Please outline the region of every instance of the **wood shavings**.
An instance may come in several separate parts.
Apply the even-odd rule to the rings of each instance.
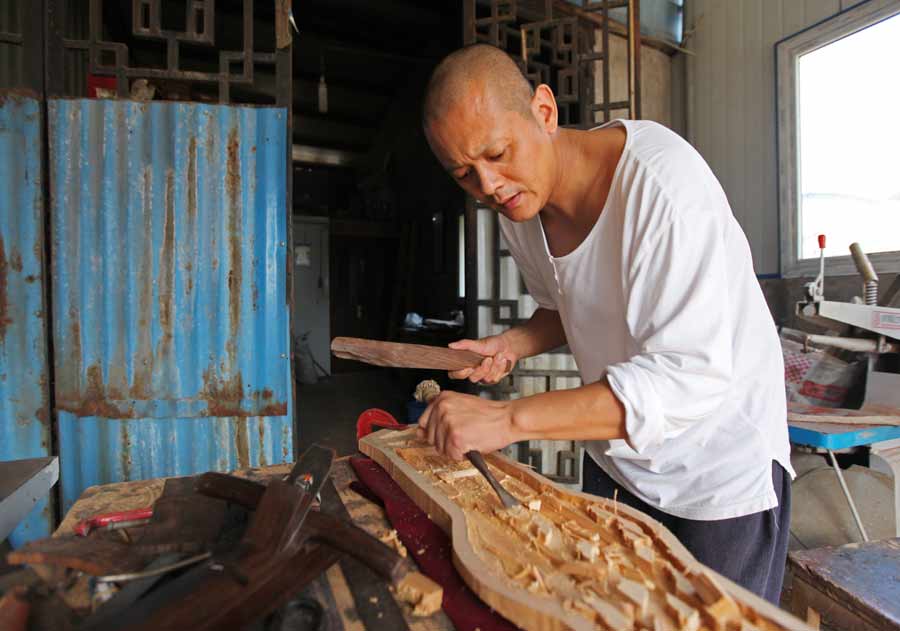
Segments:
[[[599,545],[596,543],[583,540],[576,541],[576,550],[580,557],[592,563],[596,561],[600,553]]]
[[[448,471],[437,473],[437,476],[442,480],[446,482],[451,483],[462,478],[472,477],[480,475],[479,471],[473,467],[469,467],[464,469]]]
[[[380,541],[393,548],[403,557],[407,558],[407,551],[403,543],[399,540],[397,531],[395,529],[391,529],[390,531],[379,537]]]
[[[600,617],[603,623],[608,627],[617,631],[628,631],[633,629],[633,618],[606,601],[593,594],[587,594],[584,598],[584,602],[592,608]]]
[[[534,511],[540,511],[542,503],[541,499],[537,498],[536,499],[532,499],[528,501],[526,505],[529,510]]]
[[[418,572],[409,572],[400,582],[397,587],[397,595],[403,601],[413,605],[413,616],[430,616],[441,608],[443,593],[442,587],[426,576]]]

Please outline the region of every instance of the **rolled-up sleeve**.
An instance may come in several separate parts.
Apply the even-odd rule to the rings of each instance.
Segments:
[[[628,327],[638,352],[627,361],[609,366],[607,372],[610,387],[625,408],[627,441],[637,453],[649,456],[666,440],[716,413],[728,396],[732,374],[732,350],[728,287],[723,219],[710,212],[682,210],[639,249],[633,260],[623,265],[623,289]]]

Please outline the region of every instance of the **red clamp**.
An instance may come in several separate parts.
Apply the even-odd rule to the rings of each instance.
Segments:
[[[153,507],[114,512],[97,515],[79,522],[75,526],[73,530],[78,536],[88,536],[93,530],[102,529],[109,530],[132,527],[146,524],[152,516],[153,512]]]
[[[357,420],[357,440],[379,429],[405,429],[411,426],[400,423],[388,412],[384,410],[376,408],[372,408],[366,410],[360,414]]]

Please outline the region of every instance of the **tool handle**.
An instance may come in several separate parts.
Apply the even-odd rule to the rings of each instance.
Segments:
[[[153,507],[147,507],[145,508],[114,512],[97,515],[77,523],[74,527],[74,532],[80,536],[86,536],[93,530],[106,527],[116,523],[140,521],[150,519],[153,513]]]
[[[26,596],[26,588],[19,586],[11,588],[0,597],[0,630],[5,631],[27,631],[31,606]]]
[[[383,578],[393,583],[399,581],[406,573],[402,558],[398,553],[382,542],[354,525],[333,516],[312,510],[306,518],[303,527],[304,532],[309,534],[310,538],[326,544],[357,559]]]
[[[331,350],[336,357],[387,367],[434,369],[452,371],[475,367],[483,361],[484,356],[474,352],[426,345],[395,343],[357,338],[337,337],[332,341]]]
[[[854,242],[850,247],[850,251],[855,264],[864,282],[871,282],[879,280],[871,261],[858,243]]]
[[[250,510],[255,510],[265,491],[265,485],[246,479],[218,472],[208,472],[199,476],[195,484],[195,490],[199,493],[206,496],[227,501],[241,506]]]

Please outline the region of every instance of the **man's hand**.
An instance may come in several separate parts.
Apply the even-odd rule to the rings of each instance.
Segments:
[[[492,401],[475,396],[448,391],[444,391],[432,401],[420,417],[419,422],[418,436],[435,446],[437,451],[457,461],[462,460],[468,451],[491,452],[505,447],[514,442],[511,401]]]
[[[450,344],[449,347],[453,349],[472,351],[486,356],[479,366],[448,373],[451,379],[468,379],[474,383],[496,384],[511,372],[518,358],[512,349],[507,339],[502,334],[475,340],[464,339]]]

